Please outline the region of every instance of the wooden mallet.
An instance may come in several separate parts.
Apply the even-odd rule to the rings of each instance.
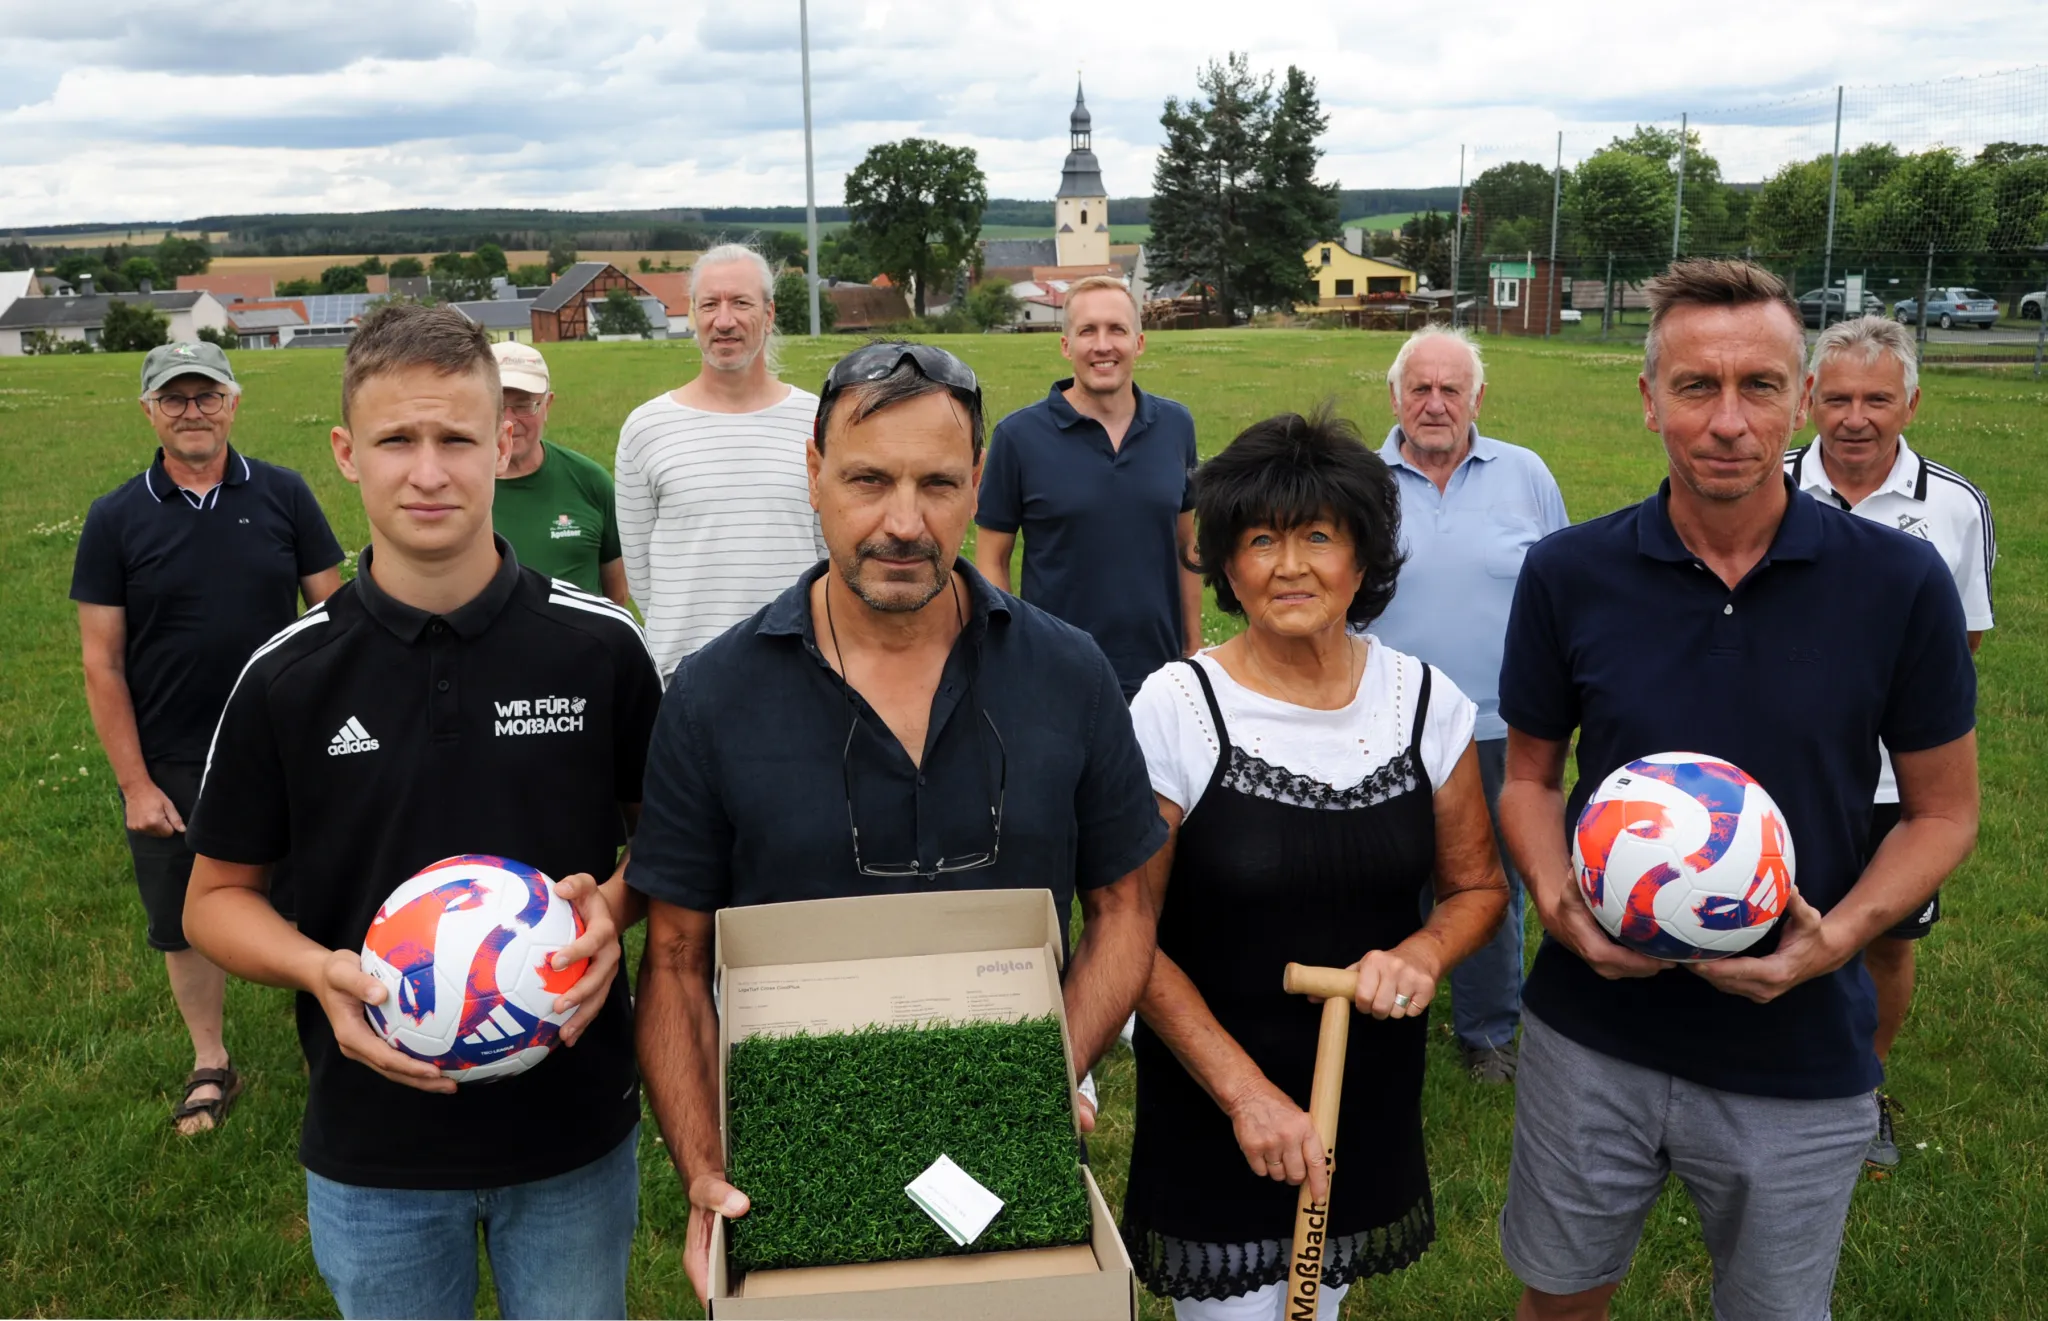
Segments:
[[[1287,963],[1282,984],[1286,993],[1324,997],[1308,1114],[1325,1152],[1326,1188],[1334,1177],[1337,1125],[1357,974],[1352,970]],[[1315,1321],[1323,1266],[1327,1250],[1328,1193],[1322,1201],[1315,1200],[1309,1182],[1303,1181],[1299,1194],[1284,1318],[1288,1321]]]

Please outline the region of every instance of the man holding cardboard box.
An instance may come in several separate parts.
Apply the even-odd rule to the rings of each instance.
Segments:
[[[1063,921],[1078,891],[1086,922],[1061,992],[1077,1076],[1108,1046],[1134,1005],[1150,967],[1155,919],[1136,876],[1166,838],[1115,671],[1087,635],[991,587],[958,553],[973,511],[982,454],[983,402],[974,373],[950,354],[923,344],[874,344],[846,356],[827,377],[808,463],[812,498],[830,554],[778,599],[683,662],[672,677],[655,736],[629,883],[650,898],[650,937],[639,989],[638,1048],[655,1112],[692,1200],[686,1266],[700,1296],[707,1296],[712,1219],[745,1215],[748,1198],[726,1182],[718,1117],[718,1020],[712,997],[713,915],[721,908],[822,898],[938,890],[1049,889]]]

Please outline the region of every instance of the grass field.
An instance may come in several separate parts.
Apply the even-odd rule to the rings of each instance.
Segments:
[[[1419,212],[1378,213],[1373,215],[1342,220],[1340,229],[1354,227],[1362,228],[1368,231],[1388,231],[1397,230]]]
[[[0,448],[11,473],[0,493],[0,739],[9,750],[1,770],[0,979],[17,1011],[0,1018],[0,1170],[11,1193],[0,1206],[0,1315],[329,1315],[333,1305],[309,1257],[295,1147],[304,1083],[284,993],[237,984],[229,992],[229,1042],[252,1087],[224,1131],[194,1142],[176,1138],[165,1121],[190,1055],[155,956],[145,948],[114,788],[86,718],[67,586],[78,524],[90,500],[143,467],[152,442],[134,403],[136,356],[0,359]],[[1979,851],[1947,888],[1946,921],[1922,948],[1920,1004],[1896,1051],[1894,1089],[1911,1106],[1900,1133],[1908,1158],[1896,1177],[1857,1190],[1834,1309],[1841,1321],[2036,1317],[2048,1312],[2048,952],[2048,853],[2036,813],[2048,796],[2048,492],[2037,447],[2048,439],[2048,387],[2010,376],[1931,372],[1915,445],[1982,484],[2003,530],[1999,626],[1981,652],[1984,821]],[[1435,1015],[1425,1104],[1440,1240],[1411,1270],[1355,1289],[1346,1316],[1455,1321],[1507,1317],[1518,1292],[1494,1241],[1509,1155],[1511,1094],[1467,1083],[1447,1031],[1447,1007]],[[1662,453],[1640,424],[1634,354],[1616,345],[1490,344],[1488,432],[1538,448],[1558,476],[1574,518],[1598,515],[1654,489]],[[1143,385],[1192,407],[1207,454],[1255,418],[1332,398],[1375,439],[1386,425],[1384,373],[1398,344],[1390,335],[1235,332],[1155,334],[1140,373]],[[247,392],[237,443],[305,472],[347,546],[366,539],[360,506],[327,457],[341,355],[314,351],[236,355]],[[609,464],[619,422],[634,405],[693,374],[695,351],[679,342],[550,347],[559,396],[553,437]],[[1689,1202],[1674,1188],[1656,1210],[1616,1310],[1622,1318],[1707,1318],[1707,1263]],[[683,1199],[649,1128],[641,1151],[646,1190],[629,1300],[636,1315],[698,1315],[679,1265]],[[1049,339],[997,335],[950,341],[982,373],[995,416],[1038,398],[1062,366]],[[1092,1159],[1112,1202],[1120,1196],[1130,1134],[1132,1069],[1121,1051],[1100,1072],[1107,1100]],[[814,388],[844,340],[787,345],[784,375]],[[1372,1177],[1366,1135],[1352,1135],[1339,1184]]]

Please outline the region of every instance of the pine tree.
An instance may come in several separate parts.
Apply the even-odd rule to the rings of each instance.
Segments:
[[[1254,195],[1249,200],[1248,257],[1241,287],[1250,306],[1283,307],[1315,299],[1316,280],[1302,255],[1314,245],[1334,235],[1340,219],[1336,186],[1317,183],[1315,175],[1323,153],[1316,142],[1328,126],[1311,76],[1289,65],[1266,125],[1263,161]]]

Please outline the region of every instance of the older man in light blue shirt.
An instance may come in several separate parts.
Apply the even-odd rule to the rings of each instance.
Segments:
[[[1535,542],[1569,523],[1559,487],[1540,457],[1528,449],[1480,435],[1476,424],[1485,393],[1484,365],[1476,342],[1465,332],[1429,326],[1408,339],[1388,374],[1397,422],[1379,454],[1396,476],[1402,499],[1402,544],[1406,555],[1395,599],[1370,629],[1387,644],[1441,668],[1479,708],[1474,734],[1485,795],[1498,832],[1497,803],[1503,779],[1507,729],[1498,713],[1498,687],[1508,615],[1523,557]],[[1523,883],[1504,846],[1501,853],[1511,888],[1510,909],[1494,939],[1452,973],[1454,1026],[1469,1068],[1480,1081],[1506,1083],[1514,1076],[1523,966]]]

